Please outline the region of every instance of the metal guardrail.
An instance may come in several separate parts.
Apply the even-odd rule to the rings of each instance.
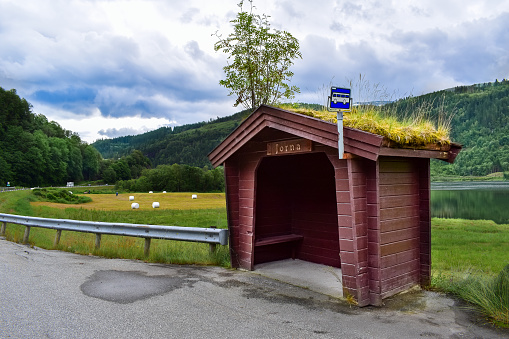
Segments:
[[[215,244],[228,245],[228,230],[224,229],[188,227],[119,223],[98,222],[63,219],[55,219],[4,214],[0,213],[0,221],[2,224],[0,235],[4,235],[7,223],[17,224],[26,226],[23,242],[28,243],[29,235],[31,227],[38,227],[58,230],[57,231],[54,244],[56,246],[60,240],[62,230],[96,234],[96,248],[100,247],[101,234],[137,237],[145,238],[145,255],[149,255],[150,239],[154,238],[158,239],[175,240],[207,243],[211,244],[211,251],[215,248]]]

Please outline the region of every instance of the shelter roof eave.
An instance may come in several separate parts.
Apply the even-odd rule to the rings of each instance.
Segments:
[[[246,119],[221,143],[207,155],[214,168],[220,165],[265,128],[271,128],[338,149],[338,133],[336,124],[300,114],[268,106],[262,105]],[[345,152],[376,161],[380,155],[391,156],[428,158],[436,158],[452,162],[462,146],[453,147],[449,150],[424,150],[392,148],[384,145],[384,137],[352,128],[344,127],[344,146]]]

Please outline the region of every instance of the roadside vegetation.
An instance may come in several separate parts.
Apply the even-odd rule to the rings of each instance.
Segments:
[[[509,225],[505,224],[500,225],[488,220],[441,219],[432,218],[432,288],[453,294],[467,301],[471,307],[480,309],[490,322],[503,327],[509,327],[509,250]]]
[[[34,196],[30,191],[0,193],[0,212],[13,214],[42,217],[64,219],[160,225],[192,227],[208,227],[227,228],[227,223],[224,194],[198,194],[198,199],[191,199],[191,193],[171,194],[156,193],[152,194],[146,193],[133,194],[141,209],[133,210],[127,194],[92,194],[93,202],[74,206],[67,204],[35,201]],[[225,267],[230,267],[228,246],[216,246],[215,252],[211,253],[208,244],[179,241],[152,239],[149,257],[144,257],[144,239],[140,238],[106,235],[102,236],[100,250],[95,250],[95,235],[86,233],[63,231],[59,243],[55,248],[54,243],[56,231],[35,227],[31,229],[29,242],[30,246],[35,246],[47,249],[61,250],[84,255],[95,255],[110,258],[118,258],[142,260],[148,262],[177,264],[215,265]],[[22,243],[25,227],[20,225],[8,224],[5,236],[7,240]],[[87,208],[89,204],[93,204],[97,200],[109,203],[100,208]],[[154,201],[159,201],[161,208],[153,209],[150,204]]]
[[[432,289],[453,294],[467,301],[472,308],[476,308],[486,315],[487,320],[499,326],[509,326],[509,268],[505,265],[509,264],[509,225],[497,224],[492,221],[432,218]],[[31,191],[18,191],[0,194],[0,213],[6,213],[53,218],[113,222],[118,222],[196,227],[210,227],[227,228],[227,220],[224,193],[208,194],[198,194],[198,199],[191,199],[191,193],[172,194],[154,193],[122,193],[117,196],[113,193],[91,195],[93,202],[74,206],[67,204],[33,201]],[[228,246],[217,246],[215,253],[210,253],[208,244],[153,239],[149,258],[143,255],[143,239],[137,238],[103,235],[100,250],[95,250],[95,234],[71,232],[63,232],[58,246],[53,246],[56,231],[32,227],[29,245],[49,249],[61,250],[84,255],[94,255],[112,258],[132,259],[158,263],[177,264],[214,265],[230,268]],[[22,242],[25,226],[9,224],[5,236],[8,241]],[[133,195],[142,208],[135,210],[130,209],[129,195]],[[152,209],[150,205],[152,201],[160,201],[161,209]],[[96,201],[101,201],[102,207],[90,208]]]
[[[70,191],[66,189],[51,189],[44,188],[40,189],[34,189],[32,192],[32,198],[42,201],[53,202],[65,204],[82,204],[87,203],[92,201],[92,199],[86,196],[75,195]]]

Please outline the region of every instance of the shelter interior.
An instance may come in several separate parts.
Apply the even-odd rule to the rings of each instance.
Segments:
[[[255,264],[293,257],[294,258],[340,268],[338,227],[334,169],[324,152],[305,154],[263,158],[257,170],[257,181],[255,227],[255,245],[265,238],[289,235],[299,235],[303,237],[295,242],[285,242],[262,246],[255,246],[254,260]]]

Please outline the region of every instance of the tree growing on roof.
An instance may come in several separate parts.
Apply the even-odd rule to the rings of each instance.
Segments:
[[[223,69],[226,75],[226,79],[220,81],[220,84],[230,90],[229,96],[234,94],[237,98],[234,106],[241,104],[248,109],[253,110],[262,104],[270,105],[285,99],[292,99],[295,93],[299,93],[300,89],[295,86],[290,86],[289,82],[294,74],[289,70],[295,58],[302,58],[299,48],[299,41],[289,33],[281,30],[271,30],[267,15],[253,14],[253,0],[249,0],[250,8],[249,12],[243,10],[244,0],[237,5],[241,8],[235,19],[231,21],[234,31],[224,38],[216,32],[218,39],[214,47],[216,52],[220,50],[229,55],[227,64]]]

